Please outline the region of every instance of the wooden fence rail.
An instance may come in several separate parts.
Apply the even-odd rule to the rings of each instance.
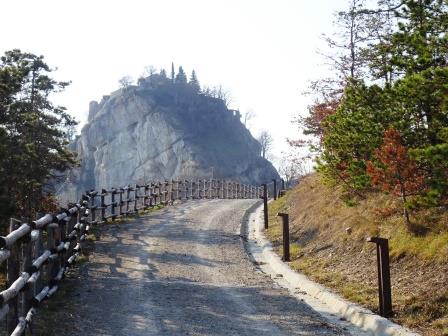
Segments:
[[[0,293],[0,320],[6,319],[7,335],[22,335],[31,328],[32,319],[39,305],[55,293],[68,268],[74,264],[77,258],[82,252],[86,238],[92,225],[113,221],[118,218],[125,217],[156,206],[172,204],[178,200],[203,199],[257,199],[262,197],[262,188],[231,181],[211,179],[210,180],[182,181],[166,181],[98,191],[92,190],[86,192],[78,203],[69,204],[67,208],[55,214],[45,214],[36,220],[24,222],[11,219],[10,232],[6,237],[0,237],[0,263],[7,262],[7,288]]]

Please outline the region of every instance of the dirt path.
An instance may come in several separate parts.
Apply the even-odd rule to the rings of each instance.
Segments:
[[[254,204],[254,200],[202,200],[175,205],[125,224],[105,226],[89,262],[80,268],[79,279],[68,279],[70,288],[65,295],[65,304],[71,307],[70,312],[64,314],[64,323],[56,323],[52,330],[41,334],[90,335],[135,335],[344,335],[343,331],[325,321],[304,304],[291,297],[286,290],[277,287],[270,278],[259,271],[248,259],[239,234],[240,226],[246,211]]]

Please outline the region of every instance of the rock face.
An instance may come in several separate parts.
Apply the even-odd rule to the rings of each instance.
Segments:
[[[239,111],[227,110],[223,100],[199,93],[185,83],[178,85],[159,75],[153,75],[139,82],[139,86],[131,86],[117,91],[108,96],[104,96],[100,103],[91,101],[88,122],[71,147],[79,154],[81,163],[79,168],[71,172],[59,189],[59,194],[68,199],[76,199],[84,190],[116,187],[166,179],[215,178],[237,179],[245,183],[259,184],[279,176],[270,162],[260,156],[260,145],[241,122]]]

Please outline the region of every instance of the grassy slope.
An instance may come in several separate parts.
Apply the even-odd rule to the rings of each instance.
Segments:
[[[343,201],[343,191],[323,186],[316,174],[306,178],[283,198],[270,205],[270,227],[267,233],[279,253],[281,253],[281,234],[280,219],[275,216],[278,211],[285,211],[290,214],[292,267],[304,273],[314,280],[324,284],[348,299],[359,303],[375,311],[378,311],[376,260],[376,253],[374,244],[366,242],[366,237],[378,235],[390,239],[393,306],[395,314],[393,320],[416,329],[425,335],[448,335],[448,214],[444,212],[422,212],[413,216],[414,223],[432,228],[425,235],[415,236],[406,232],[398,203],[388,195],[368,194],[366,199],[350,205]]]

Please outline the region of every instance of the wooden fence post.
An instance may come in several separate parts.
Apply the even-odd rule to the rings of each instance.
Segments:
[[[268,199],[267,184],[263,184],[263,195],[264,213],[264,228],[267,229],[268,229],[268,205],[267,201]]]
[[[91,222],[94,223],[96,219],[96,211],[95,200],[96,192],[93,191],[93,190],[89,193],[90,199],[90,204],[91,218]]]
[[[104,189],[103,188],[100,196],[101,208],[101,221],[104,222],[106,221],[105,215],[106,211],[105,196],[106,194],[107,196],[107,191]]]
[[[146,184],[144,186],[143,204],[143,208],[145,211],[148,207],[148,201],[149,195],[148,197],[149,186],[150,185]]]
[[[125,189],[121,188],[119,190],[119,215],[122,216],[123,216],[123,203],[124,205],[123,196],[124,190]]]
[[[139,192],[140,186],[136,184],[134,188],[134,205],[133,210],[136,215],[138,212],[138,202],[137,204],[139,197]]]
[[[274,188],[273,194],[274,192],[274,200],[278,199],[277,198],[277,183],[276,179],[272,179]]]
[[[19,266],[19,260],[20,248],[18,243],[15,243],[10,249],[10,255],[7,261],[7,288],[9,288],[12,284],[19,276],[20,271]],[[8,303],[9,309],[7,316],[7,331],[10,335],[14,330],[18,322],[18,297],[10,299]],[[20,226],[21,222],[17,220],[11,218],[9,231],[10,233],[16,229]]]
[[[126,217],[129,213],[129,208],[130,198],[130,194],[131,190],[130,189],[130,185],[129,185],[125,188],[126,190],[126,202],[125,200],[126,206]]]
[[[112,221],[115,221],[116,213],[116,199],[115,201],[116,189],[114,188],[112,188],[111,193],[111,209]]]

